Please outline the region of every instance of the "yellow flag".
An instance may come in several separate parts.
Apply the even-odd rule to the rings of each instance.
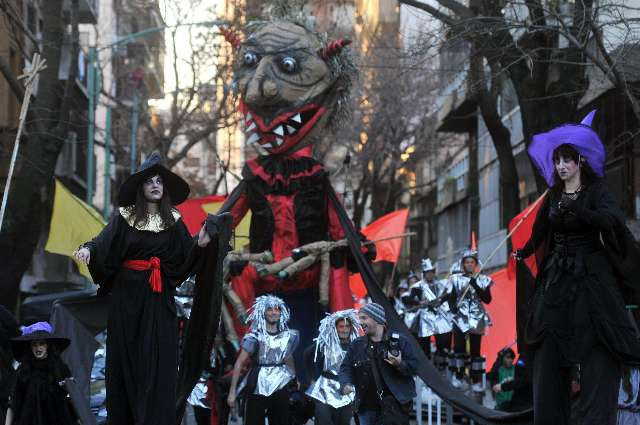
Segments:
[[[55,184],[55,194],[53,212],[51,218],[49,235],[45,249],[49,252],[69,256],[77,249],[79,245],[95,237],[105,227],[106,223],[98,212],[70,192],[61,182],[56,179]],[[83,264],[76,262],[82,275],[91,278],[87,267]]]
[[[237,226],[235,230],[235,240],[234,249],[238,250],[242,248],[249,243],[249,230],[251,218],[251,213],[249,210],[247,213]],[[207,213],[216,214],[220,208],[223,204],[223,202],[211,202],[213,203],[202,204],[202,209]]]

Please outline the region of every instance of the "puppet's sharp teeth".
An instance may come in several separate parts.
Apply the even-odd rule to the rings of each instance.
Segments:
[[[276,142],[277,146],[281,146],[283,142],[283,139],[281,138],[276,138]]]
[[[254,133],[249,137],[249,138],[246,143],[249,144],[251,144],[257,142],[260,138],[258,134]]]
[[[301,123],[302,121],[300,113],[297,114],[291,118],[294,121],[298,123]]]
[[[293,127],[289,125],[287,125],[286,128],[289,134],[294,134],[297,130]]]
[[[256,130],[256,126],[255,122],[251,122],[251,124],[247,127],[246,132],[250,132],[254,130],[255,128]]]
[[[267,143],[260,146],[262,146],[262,147],[270,149],[274,147],[273,146],[271,143]]]
[[[274,133],[280,136],[284,136],[284,130],[282,126],[279,126],[273,130]]]

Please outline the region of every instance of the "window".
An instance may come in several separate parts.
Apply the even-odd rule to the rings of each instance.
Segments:
[[[456,193],[465,190],[467,187],[467,176],[469,168],[469,161],[468,156],[466,156],[455,163],[444,171],[437,179],[437,203],[439,204],[443,202],[445,198],[445,192],[447,191],[450,184],[454,185],[454,190]]]

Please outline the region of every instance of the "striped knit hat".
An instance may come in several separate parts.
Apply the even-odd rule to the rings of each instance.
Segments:
[[[367,304],[363,307],[362,307],[360,311],[366,314],[378,323],[382,325],[386,325],[385,311],[383,307],[376,303],[372,302],[372,303]]]

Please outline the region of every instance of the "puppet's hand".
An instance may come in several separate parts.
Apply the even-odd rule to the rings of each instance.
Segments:
[[[73,253],[73,257],[80,262],[86,265],[88,265],[90,261],[90,251],[89,249],[85,247],[81,247]]]

